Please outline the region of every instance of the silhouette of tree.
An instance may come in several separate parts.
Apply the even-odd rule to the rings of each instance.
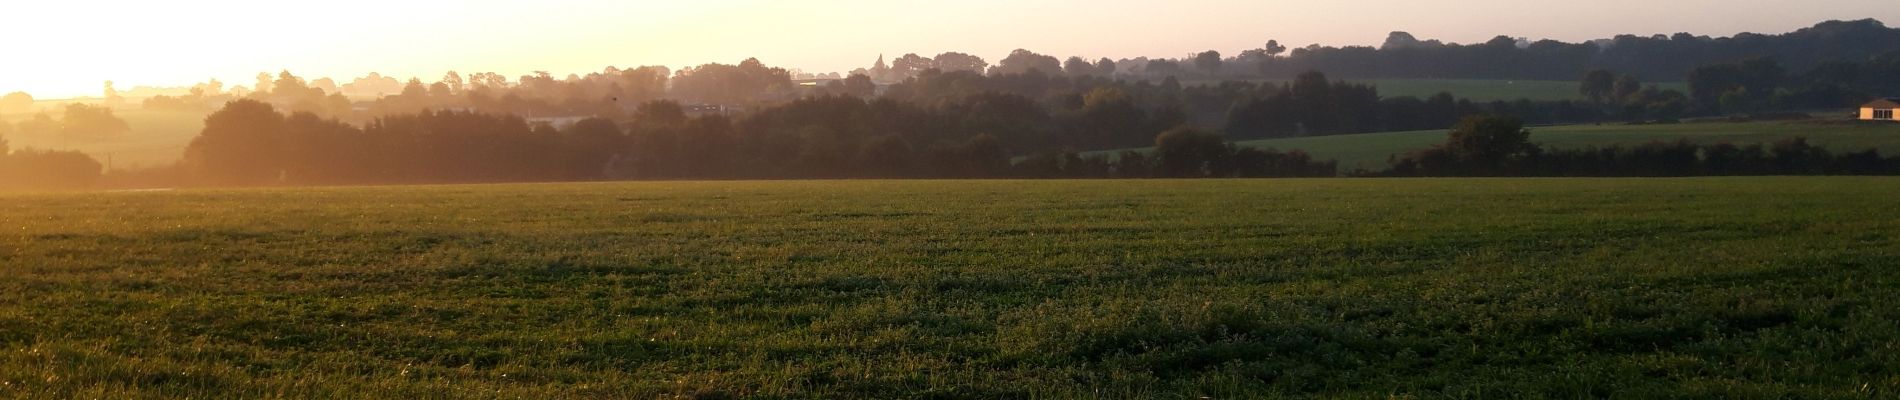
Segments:
[[[833,93],[862,98],[867,98],[876,94],[877,85],[869,76],[861,74],[854,74],[844,79],[837,81],[833,81],[827,84],[827,89]]]
[[[1210,75],[1219,74],[1222,64],[1222,55],[1218,52],[1213,50],[1209,50],[1197,54],[1194,59],[1195,66],[1202,72]]]
[[[1444,148],[1462,164],[1467,166],[1474,172],[1485,174],[1495,173],[1502,170],[1506,162],[1515,157],[1521,157],[1536,149],[1528,140],[1531,131],[1526,130],[1522,121],[1513,117],[1490,115],[1466,117],[1453,127]]]
[[[1104,57],[1097,61],[1094,66],[1094,70],[1097,74],[1105,76],[1113,76],[1118,72],[1116,63],[1108,58]]]
[[[963,53],[955,52],[948,52],[937,55],[933,60],[936,68],[942,71],[947,72],[963,71],[981,73],[987,70],[989,64],[983,58]]]
[[[18,123],[15,128],[19,135],[43,138],[55,136],[61,132],[62,128],[62,124],[44,112],[38,112],[28,119]]]
[[[109,80],[104,82],[103,87],[103,91],[104,103],[106,107],[111,108],[121,107],[125,105],[125,100],[114,86],[114,81]]]
[[[125,121],[117,117],[110,108],[99,106],[93,106],[81,103],[73,103],[66,106],[61,124],[61,132],[65,137],[78,139],[93,140],[117,137],[130,132],[130,125]]]
[[[1088,76],[1096,74],[1093,64],[1078,56],[1076,57],[1071,57],[1064,62],[1063,68],[1064,72],[1070,76]]]
[[[579,121],[561,132],[562,151],[566,156],[565,179],[590,179],[602,176],[609,166],[609,161],[625,144],[625,135],[618,125],[610,120],[602,118],[590,118]]]
[[[913,53],[910,53],[893,60],[891,64],[889,73],[893,75],[899,81],[917,76],[926,70],[936,68],[935,63],[932,59],[923,57]]]
[[[90,187],[101,175],[102,167],[96,160],[82,153],[71,151],[44,151],[27,149],[0,155],[0,189],[78,189]]]
[[[655,100],[643,104],[638,108],[633,117],[636,124],[650,126],[677,126],[687,121],[688,117],[681,106],[676,102],[665,100]]]
[[[368,156],[378,151],[369,147],[370,139],[365,137],[359,129],[332,119],[323,119],[311,112],[297,112],[284,119],[283,124],[281,162],[284,182],[295,184],[331,184],[365,182],[375,180],[367,168],[373,162]]]
[[[1611,98],[1617,78],[1612,72],[1600,69],[1587,72],[1581,81],[1578,93],[1594,103],[1605,103]]]
[[[1178,63],[1172,60],[1160,59],[1156,59],[1148,62],[1143,69],[1144,73],[1153,76],[1160,76],[1169,77],[1177,75],[1183,71]]]
[[[681,99],[723,105],[740,105],[763,99],[775,91],[791,88],[789,72],[781,68],[766,67],[758,59],[748,59],[737,65],[710,64],[679,70],[673,80],[673,96]]]
[[[29,93],[15,91],[0,97],[0,112],[9,113],[25,112],[30,111],[34,104],[35,100]]]
[[[1288,49],[1287,47],[1282,45],[1276,40],[1269,40],[1267,44],[1264,47],[1265,53],[1270,57],[1276,57],[1285,53]]]
[[[1033,70],[1048,74],[1058,73],[1062,71],[1060,61],[1054,57],[1040,54],[1024,49],[1016,49],[1009,56],[1000,61],[998,65],[988,72],[992,75],[1023,74]]]
[[[1157,176],[1183,178],[1216,176],[1221,175],[1229,158],[1231,149],[1220,136],[1185,126],[1172,129],[1155,137],[1156,172]]]
[[[1629,75],[1620,75],[1613,85],[1610,98],[1617,102],[1627,102],[1644,89],[1640,80],[1633,76]]]
[[[204,130],[188,145],[182,163],[196,179],[209,184],[236,186],[262,185],[278,182],[283,167],[282,146],[284,119],[270,104],[248,99],[234,101],[206,118]]]
[[[461,75],[455,71],[448,71],[439,82],[447,86],[449,90],[455,93],[460,93],[466,90],[466,83]]]

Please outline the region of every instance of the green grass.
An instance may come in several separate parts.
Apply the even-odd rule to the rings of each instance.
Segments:
[[[1900,389],[1900,221],[1900,178],[1712,178],[1708,179],[1562,179],[696,182],[400,187],[0,195],[0,398],[1185,398],[1332,397],[1361,398],[1893,398]]]
[[[1532,127],[1531,141],[1558,148],[1603,147],[1613,145],[1631,146],[1653,141],[1670,141],[1685,139],[1698,143],[1768,144],[1791,137],[1806,137],[1811,143],[1837,151],[1857,151],[1875,147],[1887,155],[1900,155],[1900,124],[1849,123],[1841,121],[1804,121],[1800,122],[1707,122],[1638,126],[1615,124]],[[1317,159],[1338,159],[1342,173],[1358,169],[1377,170],[1385,167],[1389,156],[1428,148],[1445,142],[1447,130],[1429,130],[1240,141],[1242,146],[1288,150],[1299,149],[1313,154]],[[1091,153],[1112,154],[1116,151]]]
[[[1459,98],[1482,102],[1527,99],[1538,101],[1580,100],[1579,87],[1580,83],[1575,81],[1499,80],[1459,79],[1346,79],[1351,82],[1375,85],[1383,97],[1409,96],[1424,98],[1445,92],[1450,93]],[[1686,91],[1688,86],[1682,82],[1656,83],[1659,88]],[[1219,80],[1190,80],[1183,83],[1188,85],[1203,84],[1218,84]],[[1256,82],[1271,82],[1284,85],[1288,80],[1252,80]]]
[[[200,113],[144,110],[119,110],[114,113],[127,122],[132,131],[122,137],[112,138],[79,140],[55,136],[41,136],[13,135],[6,138],[14,148],[33,148],[53,150],[76,150],[92,156],[102,163],[111,162],[113,168],[131,168],[160,166],[173,164],[181,158],[186,147],[202,130],[205,114]],[[15,116],[9,122],[18,123],[29,116]]]

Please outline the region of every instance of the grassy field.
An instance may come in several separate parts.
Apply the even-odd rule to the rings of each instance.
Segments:
[[[114,113],[126,121],[132,130],[122,137],[93,140],[76,140],[55,136],[47,137],[41,136],[15,135],[6,137],[12,147],[60,150],[77,150],[91,155],[103,164],[110,160],[114,168],[131,168],[169,165],[179,160],[187,146],[202,130],[205,114],[199,113],[143,110],[119,110]],[[13,115],[8,122],[17,123],[31,116]]]
[[[1900,211],[1900,180],[1890,178],[680,182],[0,195],[0,398],[1236,398],[1324,396],[1354,398],[1894,398],[1900,390]]]
[[[1636,145],[1652,141],[1669,141],[1684,139],[1699,143],[1767,144],[1795,136],[1805,137],[1812,143],[1837,151],[1855,151],[1875,147],[1888,156],[1900,154],[1900,124],[1871,124],[1807,121],[1803,122],[1716,122],[1634,126],[1617,124],[1532,127],[1531,141],[1559,148],[1600,147],[1612,145]],[[1430,130],[1241,141],[1239,145],[1252,147],[1305,150],[1320,159],[1337,159],[1342,173],[1359,168],[1373,170],[1385,167],[1389,156],[1427,148],[1443,143],[1447,133],[1443,130]]]
[[[1541,101],[1580,100],[1579,82],[1573,81],[1446,79],[1346,79],[1353,82],[1376,85],[1381,95],[1386,97],[1409,96],[1424,98],[1448,91],[1458,98],[1465,98],[1482,102],[1527,99]],[[1656,83],[1659,88],[1686,91],[1688,86],[1682,82]],[[1182,82],[1187,85],[1204,84],[1218,84],[1219,80],[1190,80]],[[1271,82],[1284,85],[1288,80],[1253,80],[1257,82]]]

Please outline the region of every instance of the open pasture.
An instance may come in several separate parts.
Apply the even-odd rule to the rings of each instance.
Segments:
[[[1889,178],[1707,178],[1703,179],[1341,179],[1295,180],[682,182],[343,188],[0,195],[0,398],[1180,398],[1337,397],[1892,398],[1900,387],[1900,180]]]

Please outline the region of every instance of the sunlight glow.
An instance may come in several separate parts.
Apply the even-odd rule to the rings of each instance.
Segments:
[[[1175,56],[1208,49],[1234,53],[1274,38],[1295,47],[1316,42],[1330,45],[1377,44],[1391,30],[1407,30],[1422,37],[1474,43],[1502,33],[1576,41],[1629,32],[1731,34],[1742,31],[1783,32],[1826,19],[1876,18],[1900,22],[1900,11],[1887,0],[1842,0],[1823,5],[1776,1],[1655,1],[1533,2],[1506,0],[1327,2],[1263,1],[1023,1],[981,0],[950,2],[819,0],[792,2],[757,0],[687,1],[552,0],[548,1],[330,1],[299,4],[225,0],[75,2],[28,0],[0,6],[9,16],[0,45],[9,55],[0,65],[0,91],[26,90],[44,98],[99,95],[103,81],[113,80],[121,90],[139,86],[181,86],[211,78],[246,86],[257,72],[289,69],[303,76],[345,79],[371,72],[432,80],[446,71],[495,71],[511,77],[543,69],[559,76],[596,71],[608,66],[665,65],[675,67],[756,57],[770,64],[816,72],[836,72],[864,66],[879,55],[964,51],[994,60],[1018,47],[1053,54],[1099,57]],[[1360,14],[1366,7],[1380,7],[1381,13]]]

